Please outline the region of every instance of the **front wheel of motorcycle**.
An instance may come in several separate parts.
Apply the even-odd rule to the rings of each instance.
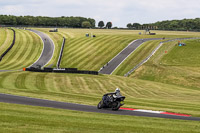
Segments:
[[[115,102],[114,103],[114,107],[113,105],[112,110],[117,111],[120,107],[120,103],[121,102],[117,101]]]
[[[97,106],[98,109],[100,109],[104,106],[103,105],[102,101],[100,101]]]

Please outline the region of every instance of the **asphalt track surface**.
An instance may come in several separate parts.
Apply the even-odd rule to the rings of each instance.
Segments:
[[[42,39],[43,43],[44,44],[42,53],[40,57],[35,63],[30,66],[31,67],[37,67],[38,65],[42,67],[46,65],[51,59],[54,53],[54,44],[52,40],[51,41],[50,37],[43,33],[39,31],[35,30],[29,30],[37,34]]]
[[[142,44],[147,41],[156,40],[161,40],[161,38],[150,38],[146,39],[140,39],[136,40],[131,43],[117,55],[110,61],[99,70],[99,73],[104,74],[112,74],[112,73],[129,55],[133,52]]]
[[[179,116],[163,114],[158,114],[143,112],[132,111],[124,110],[113,111],[109,109],[97,109],[97,107],[93,106],[77,104],[69,103],[54,101],[33,98],[27,97],[18,96],[6,94],[1,94],[0,92],[0,102],[16,104],[30,105],[33,106],[47,107],[60,109],[64,109],[78,111],[90,112],[101,113],[109,114],[124,115],[136,116],[151,117],[165,118],[172,119],[189,120],[196,121],[200,121],[200,118],[196,117],[191,117]]]

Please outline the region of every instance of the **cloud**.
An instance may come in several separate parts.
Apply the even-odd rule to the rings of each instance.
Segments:
[[[98,21],[102,20],[105,22],[112,21],[115,26],[125,27],[127,23],[139,22],[140,23],[149,23],[169,19],[174,19],[193,18],[198,17],[200,10],[199,6],[200,2],[199,0],[192,0],[188,1],[184,0],[169,0],[165,1],[159,0],[117,0],[119,1],[113,0],[55,0],[12,0],[7,1],[3,0],[0,0],[0,14],[23,15],[46,16],[53,16],[51,17],[60,16],[80,16],[94,18]]]

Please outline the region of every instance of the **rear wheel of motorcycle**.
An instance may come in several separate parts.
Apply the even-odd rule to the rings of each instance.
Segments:
[[[100,101],[97,106],[98,109],[100,109],[104,106],[103,105],[102,101]]]
[[[113,107],[112,106],[112,110],[117,111],[120,107],[120,102],[116,101],[114,104],[116,105]]]

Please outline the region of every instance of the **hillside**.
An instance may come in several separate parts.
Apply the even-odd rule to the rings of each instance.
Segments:
[[[153,36],[149,35],[139,35],[138,33],[143,31],[118,30],[95,29],[59,29],[58,28],[59,32],[49,32],[49,29],[43,28],[39,28],[41,29],[35,29],[41,31],[47,34],[51,37],[54,42],[55,46],[56,45],[55,49],[55,53],[53,58],[49,64],[47,66],[51,65],[49,66],[55,67],[58,59],[59,53],[63,38],[64,37],[66,38],[66,42],[62,60],[61,63],[61,67],[73,67],[78,68],[81,70],[93,70],[97,71],[104,65],[109,61],[123,49],[131,42],[136,39],[143,38],[164,38],[162,37],[174,38],[181,37],[179,38],[199,36],[199,33],[181,32],[169,32],[157,31],[158,35]],[[92,34],[97,36],[94,38],[89,37],[85,37],[86,33]],[[152,42],[152,47],[155,47],[156,43],[155,46]]]
[[[199,132],[199,122],[191,121],[174,120],[168,119],[152,118],[129,116],[124,116],[108,114],[94,113],[82,112],[66,110],[49,108],[38,107],[30,106],[18,105],[12,104],[0,103],[1,108],[0,109],[0,114],[1,120],[0,127],[2,132],[46,132],[50,133],[61,132],[86,133],[90,132],[101,133],[106,131],[111,133],[122,132],[153,133],[169,133],[167,132],[173,133],[182,132],[186,133]]]
[[[170,84],[175,84],[181,86],[190,87],[188,88],[200,90],[200,84],[199,80],[200,74],[199,68],[200,64],[200,44],[199,40],[184,40],[186,41],[182,41],[188,46],[183,46],[181,47],[177,46],[178,41],[164,44],[152,58],[152,59],[145,64],[141,67],[134,73],[133,73],[131,77],[159,82]],[[167,53],[164,52],[167,51]]]
[[[103,94],[109,92],[113,92],[117,86],[121,89],[121,93],[126,96],[125,105],[124,107],[128,107],[138,109],[143,109],[159,111],[164,111],[187,114],[194,116],[200,117],[200,85],[198,81],[200,76],[199,65],[199,40],[188,40],[183,42],[188,45],[184,47],[175,46],[176,42],[165,43],[152,58],[134,73],[128,77],[123,76],[127,71],[133,67],[144,58],[158,45],[159,41],[151,41],[143,44],[125,60],[117,70],[111,75],[88,75],[72,74],[50,73],[44,73],[17,71],[5,72],[0,72],[0,93],[12,94],[17,95],[38,98],[96,106],[101,99]],[[37,129],[42,132],[60,132],[64,131],[79,132],[97,131],[101,132],[102,127],[108,130],[115,129],[120,132],[121,128],[115,128],[120,126],[117,121],[123,121],[123,131],[131,132],[132,130],[140,132],[161,132],[175,132],[179,131],[186,132],[198,132],[198,122],[188,121],[154,118],[123,116],[81,112],[48,108],[36,107],[12,104],[0,103],[2,107],[0,110],[3,121],[0,127],[4,132],[13,131],[19,132],[26,131],[33,131]],[[80,29],[59,29],[59,32],[53,33],[47,32],[50,30],[42,27],[37,29],[49,35],[55,44],[55,55],[47,66],[55,67],[62,41],[63,36],[67,38],[61,67],[75,67],[80,69],[93,70],[98,70],[132,41],[139,38],[160,38],[165,37],[170,39],[173,38],[196,37],[200,35],[198,32],[175,32],[157,31],[158,35],[154,36],[146,35],[138,35],[140,31],[118,30]],[[0,69],[17,70],[28,66],[37,60],[42,50],[42,43],[39,37],[33,33],[28,31],[17,29],[17,38],[15,46],[6,57],[4,62],[0,62]],[[91,32],[97,36],[94,38],[88,38],[84,35]],[[116,123],[110,122],[115,121]]]
[[[8,48],[11,44],[13,40],[13,32],[10,30],[6,28],[0,28],[0,56],[2,54],[7,50],[5,49],[9,49]]]
[[[34,63],[39,57],[42,51],[43,46],[41,41],[39,37],[35,34],[29,31],[22,30],[18,29],[14,29],[16,30],[16,42],[13,47],[6,55],[0,63],[0,69],[5,70],[22,70],[23,67],[27,67]]]
[[[149,81],[135,79],[118,76],[101,75],[97,76],[89,75],[65,74],[49,73],[23,72],[0,72],[0,93],[6,93],[34,97],[60,101],[85,104],[92,105],[96,105],[101,99],[102,95],[108,92],[113,92],[117,86],[121,89],[122,94],[126,96],[126,107],[132,107],[134,108],[167,111],[181,113],[192,114],[190,115],[200,116],[199,112],[200,108],[199,98],[199,90],[192,90],[182,87]]]

